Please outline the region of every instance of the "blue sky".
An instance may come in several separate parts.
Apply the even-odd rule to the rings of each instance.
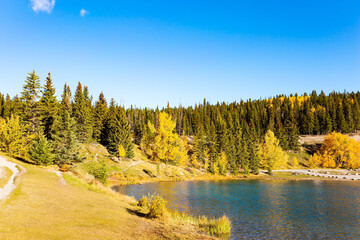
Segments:
[[[192,105],[206,99],[213,104],[219,101],[231,102],[251,98],[265,98],[280,94],[300,93],[323,90],[327,93],[333,91],[360,91],[360,1],[314,1],[257,0],[237,1],[196,1],[104,0],[100,1],[84,0],[0,0],[0,92],[9,92],[12,96],[20,92],[27,73],[35,69],[42,79],[51,71],[59,96],[66,81],[74,91],[78,80],[88,86],[95,100],[102,90],[108,99],[112,98],[126,106],[152,107],[169,105]]]

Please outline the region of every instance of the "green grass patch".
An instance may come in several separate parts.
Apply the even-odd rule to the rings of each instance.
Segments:
[[[295,152],[289,151],[286,153],[288,154],[290,159],[293,159],[295,156],[300,165],[293,167],[298,169],[301,168],[306,168],[308,165],[308,163],[310,156],[311,155],[304,151]]]

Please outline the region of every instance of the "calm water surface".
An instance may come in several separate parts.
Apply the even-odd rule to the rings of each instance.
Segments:
[[[360,186],[359,182],[335,181],[273,181],[251,180],[232,180],[230,181],[209,181],[152,183],[140,185],[119,186],[113,187],[118,191],[127,195],[134,196],[137,200],[148,193],[158,193],[168,200],[168,204],[170,208],[188,213],[192,215],[204,215],[210,217],[220,217],[225,213],[232,221],[232,232],[231,239],[360,239]]]

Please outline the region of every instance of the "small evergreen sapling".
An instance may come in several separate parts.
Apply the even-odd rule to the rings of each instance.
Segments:
[[[35,141],[35,142],[30,150],[30,156],[32,160],[36,162],[36,164],[43,165],[50,165],[54,162],[55,154],[53,154],[53,150],[50,143],[47,140],[43,133],[39,133],[37,137]]]

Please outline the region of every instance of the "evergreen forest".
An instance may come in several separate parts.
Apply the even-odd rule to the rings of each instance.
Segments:
[[[257,173],[264,165],[259,157],[259,146],[267,139],[276,138],[275,144],[279,145],[283,151],[295,152],[300,150],[299,135],[322,135],[334,132],[347,133],[354,133],[360,130],[360,92],[332,92],[328,94],[314,91],[310,93],[282,95],[256,100],[249,99],[231,103],[219,102],[211,105],[206,99],[192,106],[165,107],[160,109],[130,107],[126,109],[107,97],[102,93],[94,99],[88,87],[79,82],[74,92],[66,83],[62,90],[55,90],[50,72],[43,83],[34,70],[26,77],[22,92],[15,96],[10,96],[5,92],[0,94],[0,150],[25,159],[31,159],[40,164],[70,164],[82,161],[78,153],[79,143],[99,143],[105,146],[112,155],[124,158],[134,158],[134,146],[138,146],[151,161],[201,168],[211,173],[223,174],[228,173],[237,174],[241,168],[244,172]]]

